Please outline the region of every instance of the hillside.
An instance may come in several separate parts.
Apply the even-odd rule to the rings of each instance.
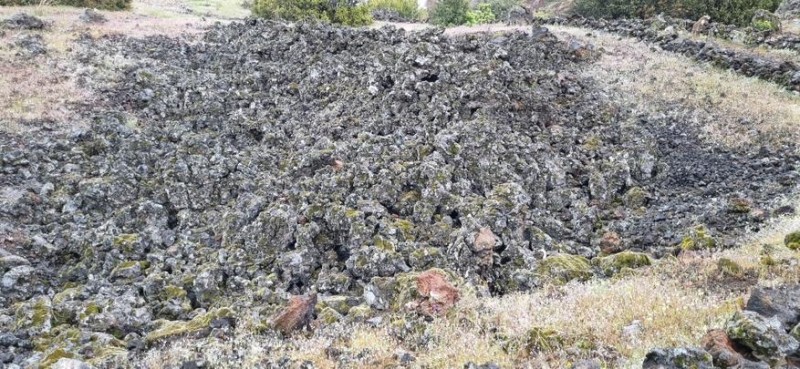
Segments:
[[[110,12],[46,6],[0,8],[0,82],[0,364],[10,368],[84,365],[99,368],[553,367],[596,368],[667,367],[685,357],[696,367],[718,367],[725,359],[760,367],[792,366],[798,359],[798,258],[800,218],[796,215],[800,124],[800,59],[793,29],[745,44],[716,24],[706,33],[693,32],[680,20],[604,21],[539,13],[525,25],[498,24],[437,28],[420,23],[379,23],[361,30],[311,21],[286,23],[250,18],[242,5],[223,1],[135,1],[132,11]],[[773,300],[778,321],[759,303]]]

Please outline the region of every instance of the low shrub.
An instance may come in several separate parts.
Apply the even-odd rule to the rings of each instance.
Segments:
[[[468,0],[439,0],[430,12],[429,21],[436,25],[444,26],[461,25],[467,23],[467,14],[469,10],[469,4]]]
[[[379,9],[384,10],[389,10],[397,12],[398,15],[405,19],[413,20],[420,19],[421,13],[416,0],[369,0],[367,3],[367,7],[371,10]]]
[[[490,5],[486,3],[478,4],[476,8],[468,11],[466,16],[467,20],[467,24],[471,25],[480,24],[492,23],[496,20],[495,16]]]
[[[705,15],[709,15],[713,21],[728,24],[733,24],[741,26],[748,26],[757,9],[764,9],[771,12],[776,10],[782,0],[632,0],[576,0],[572,8],[573,12],[584,16],[602,18],[648,18],[661,13],[675,17],[697,19]]]
[[[253,4],[253,13],[258,16],[271,19],[281,19],[289,21],[295,21],[310,18],[352,26],[361,26],[370,24],[372,21],[367,5],[363,4],[359,4],[355,1],[317,0],[255,0]]]
[[[502,19],[507,16],[508,12],[513,8],[522,2],[519,0],[490,0],[486,2],[491,8],[491,10],[495,17],[499,19]]]
[[[86,8],[93,8],[103,10],[129,10],[133,0],[52,0],[45,2],[49,5],[68,6]],[[42,4],[42,0],[0,0],[0,6],[23,6],[38,5]]]

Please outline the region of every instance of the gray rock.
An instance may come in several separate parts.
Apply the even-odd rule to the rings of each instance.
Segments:
[[[88,8],[81,14],[80,19],[87,23],[104,23],[108,21],[106,17],[95,9]]]
[[[46,23],[42,20],[34,16],[29,15],[25,13],[16,13],[9,18],[0,22],[0,26],[11,29],[28,30],[41,30],[46,27]]]
[[[756,287],[752,292],[744,309],[755,312],[767,318],[776,317],[784,327],[792,327],[800,322],[800,285],[787,285],[773,288],[769,287]]]
[[[677,347],[675,348],[656,348],[648,352],[643,363],[643,369],[714,369],[712,357],[709,353],[698,347]]]
[[[30,57],[46,54],[48,52],[46,47],[45,42],[42,36],[38,34],[24,34],[17,36],[14,42],[14,46],[20,49],[19,55]]]
[[[75,359],[67,358],[61,358],[49,367],[55,369],[93,369],[93,366],[81,361]]]
[[[800,342],[790,335],[786,333],[786,329],[776,317],[766,318],[753,311],[741,311],[735,313],[733,317],[726,323],[726,332],[730,339],[753,350],[752,354],[763,360],[773,363],[778,363],[783,362],[785,356],[795,352],[800,346]]]

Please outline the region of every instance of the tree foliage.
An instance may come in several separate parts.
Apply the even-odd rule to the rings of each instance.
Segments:
[[[676,17],[692,19],[698,19],[705,15],[709,15],[713,21],[744,26],[749,24],[756,10],[760,9],[775,11],[780,4],[782,0],[577,0],[573,7],[573,12],[586,16],[608,18],[647,18],[662,13]]]

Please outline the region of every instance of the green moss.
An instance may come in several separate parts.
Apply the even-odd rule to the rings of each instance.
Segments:
[[[64,350],[64,349],[59,348],[52,351],[47,354],[41,359],[39,363],[39,367],[44,369],[48,368],[62,358],[74,358],[73,354]]]
[[[170,285],[164,286],[163,294],[163,298],[167,300],[174,299],[181,299],[186,298],[187,292],[183,288],[176,286]]]
[[[380,250],[387,252],[394,252],[396,251],[395,246],[391,241],[387,239],[380,235],[376,235],[373,240],[373,242],[374,246]]]
[[[145,337],[146,342],[150,343],[167,338],[180,336],[199,331],[207,327],[212,319],[219,317],[232,317],[233,313],[231,309],[227,308],[220,308],[218,310],[199,315],[190,321],[170,321],[162,320],[156,321],[162,324],[159,328],[149,333]]]
[[[345,211],[345,215],[349,218],[353,218],[359,216],[359,214],[363,214],[363,213],[356,209],[348,208]]]
[[[129,352],[125,349],[120,347],[106,346],[108,347],[98,347],[93,353],[94,357],[87,362],[88,364],[93,365],[99,367],[107,366],[107,362],[126,362],[128,357]]]
[[[651,260],[649,256],[643,253],[629,251],[625,251],[605,257],[599,257],[592,260],[598,266],[606,276],[612,276],[624,270],[637,268],[651,265]]]
[[[562,283],[565,283],[573,279],[586,280],[592,277],[591,265],[588,259],[582,256],[566,254],[557,254],[544,259],[536,268],[536,272],[540,277]]]
[[[799,323],[790,331],[790,335],[794,337],[796,339],[800,340],[800,323]]]
[[[320,321],[326,324],[332,324],[338,321],[342,318],[342,315],[335,310],[329,307],[326,307],[320,311],[318,318],[320,319]]]
[[[461,150],[461,145],[455,142],[454,142],[449,145],[447,150],[449,154],[453,155],[454,156],[459,154]]]
[[[709,233],[707,229],[704,225],[697,225],[689,230],[682,240],[679,246],[683,249],[688,250],[700,250],[712,248],[716,246],[716,241]]]
[[[589,135],[585,140],[583,144],[583,147],[588,150],[597,150],[599,147],[601,142],[599,136],[597,135]]]
[[[404,193],[400,196],[399,201],[399,202],[403,202],[408,203],[415,202],[419,200],[421,196],[420,192],[416,190],[412,190]]]
[[[46,301],[44,297],[37,299],[31,308],[32,312],[31,317],[31,325],[34,327],[41,327],[50,321],[52,313],[52,309],[50,305]]]
[[[739,264],[728,258],[720,258],[717,263],[717,265],[721,272],[724,274],[737,277],[740,277],[744,275],[744,270]]]
[[[411,241],[413,240],[413,230],[414,226],[412,222],[402,219],[396,219],[393,224],[396,228],[400,230],[406,240]]]
[[[316,309],[319,311],[329,308],[332,309],[338,313],[344,315],[348,314],[348,313],[351,308],[350,302],[350,298],[346,296],[330,296],[319,299],[317,303]]]
[[[787,248],[794,250],[799,250],[800,248],[800,231],[795,231],[785,236],[784,243]]]
[[[133,251],[133,245],[139,241],[139,236],[136,234],[121,234],[114,237],[113,240],[113,246],[120,248],[125,252],[129,252]]]
[[[548,352],[558,349],[563,345],[564,341],[557,332],[551,329],[542,328],[538,327],[534,327],[529,330],[526,336],[525,348],[529,353]]]
[[[624,194],[623,198],[623,202],[626,207],[631,208],[639,208],[646,205],[647,199],[647,194],[642,188],[638,187],[632,187]]]
[[[365,304],[363,304],[350,308],[347,315],[355,319],[368,319],[371,315],[371,307]]]
[[[85,307],[79,318],[82,320],[90,316],[98,314],[102,311],[95,301],[90,301]]]

